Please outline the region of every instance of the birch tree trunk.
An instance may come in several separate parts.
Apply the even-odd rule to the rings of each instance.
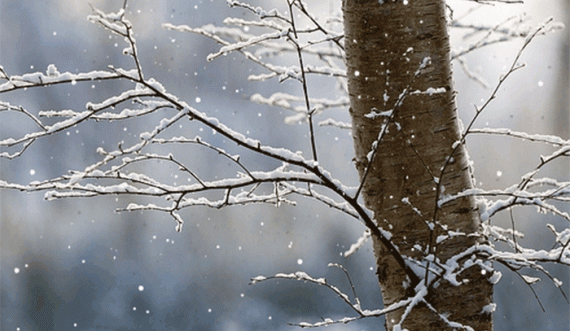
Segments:
[[[472,198],[461,199],[437,208],[437,196],[456,193],[472,187],[472,179],[464,146],[455,144],[461,138],[457,114],[450,64],[450,52],[445,13],[445,0],[343,0],[345,32],[345,46],[357,171],[364,182],[362,193],[366,206],[373,211],[377,225],[392,233],[392,240],[403,255],[420,259],[431,254],[442,263],[475,244],[479,239],[465,235],[474,233],[479,229],[480,221],[476,203]],[[463,272],[456,280],[466,280],[462,286],[454,286],[441,278],[429,289],[426,302],[414,308],[402,325],[409,330],[455,330],[445,320],[461,323],[477,330],[492,330],[492,315],[482,309],[492,303],[492,287],[485,272],[475,264]],[[386,306],[415,294],[403,270],[379,240],[373,240],[378,269],[377,274]],[[370,153],[384,123],[387,127],[367,175]],[[389,331],[399,322],[404,309],[386,315],[386,327]],[[466,234],[436,244],[436,238],[447,233],[445,229]],[[393,110],[391,120],[386,116],[364,116]],[[417,72],[425,58],[429,58],[425,68]]]

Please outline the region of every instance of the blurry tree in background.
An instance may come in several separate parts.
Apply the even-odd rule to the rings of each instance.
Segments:
[[[129,20],[126,1],[119,12],[108,13],[95,8],[88,18],[124,41],[123,55],[130,60],[101,70],[82,72],[61,71],[51,63],[44,72],[13,74],[8,67],[0,67],[0,94],[25,93],[39,87],[57,88],[90,82],[119,81],[120,91],[108,91],[109,96],[56,110],[35,110],[7,101],[0,102],[0,115],[26,123],[1,134],[1,158],[10,161],[31,154],[35,145],[61,132],[72,132],[88,121],[102,127],[129,121],[138,134],[118,137],[119,125],[97,149],[98,158],[58,176],[22,184],[5,176],[0,179],[0,188],[30,192],[45,191],[46,200],[114,196],[128,196],[129,202],[116,210],[123,213],[158,212],[171,216],[179,233],[190,215],[188,209],[204,207],[217,209],[256,204],[297,205],[296,198],[305,198],[330,207],[362,227],[362,237],[343,254],[349,257],[372,237],[377,261],[377,272],[384,298],[384,307],[365,308],[354,287],[349,295],[330,282],[301,271],[253,277],[252,284],[272,279],[294,279],[319,285],[331,291],[349,308],[345,316],[293,323],[303,327],[332,326],[385,315],[388,330],[488,330],[492,328],[492,288],[503,276],[494,266],[500,265],[518,275],[531,288],[542,278],[548,279],[564,295],[563,282],[550,274],[547,265],[570,266],[570,216],[565,210],[570,193],[570,182],[541,175],[544,168],[570,155],[570,142],[556,136],[532,134],[494,127],[475,128],[480,118],[512,74],[524,67],[518,60],[527,46],[537,37],[562,28],[550,19],[535,28],[526,27],[520,19],[489,25],[464,23],[444,1],[342,1],[344,16],[334,12],[325,22],[311,14],[310,5],[298,0],[285,0],[283,9],[271,9],[231,0],[228,4],[255,18],[225,18],[223,27],[208,24],[200,28],[166,23],[164,29],[203,35],[222,46],[207,57],[208,61],[237,53],[263,72],[249,75],[249,81],[277,81],[287,88],[271,95],[253,94],[251,101],[290,112],[283,121],[293,125],[285,129],[284,141],[257,140],[255,132],[263,128],[276,135],[278,130],[244,113],[248,126],[235,128],[240,120],[201,109],[201,96],[191,101],[165,87],[170,83],[151,78],[137,46],[136,28]],[[538,165],[506,188],[486,189],[473,186],[471,165],[465,150],[466,139],[475,134],[499,135],[554,146],[552,153],[540,157]],[[522,38],[523,45],[489,94],[463,128],[458,118],[449,60],[457,60],[471,79],[483,84],[481,77],[468,69],[464,56],[487,46]],[[562,227],[544,224],[551,232],[548,248],[524,245],[511,210],[530,206],[566,221]],[[338,161],[334,151],[335,140],[323,136],[322,130],[331,127],[337,130],[351,130],[355,148],[355,163],[361,179],[356,182],[344,174],[348,160]],[[463,29],[478,39],[467,49],[450,52],[447,27]],[[32,299],[28,309],[49,310],[49,323],[53,326],[57,298],[42,306],[42,300]],[[315,97],[310,80],[335,86],[327,95]],[[46,283],[41,272],[29,287],[43,296],[56,296],[35,283]],[[349,109],[353,124],[340,121],[331,109]],[[215,165],[194,156],[199,149],[216,154]],[[500,226],[492,221],[501,212],[511,215],[509,227]],[[287,139],[287,135],[298,134],[301,127],[306,139]],[[194,293],[188,293],[188,300],[204,300]],[[289,93],[292,81],[300,93]],[[348,273],[343,266],[332,262],[331,266]],[[139,305],[149,298],[136,296]]]

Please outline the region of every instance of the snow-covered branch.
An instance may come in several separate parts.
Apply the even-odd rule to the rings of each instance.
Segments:
[[[52,64],[47,67],[46,73],[41,72],[37,72],[20,75],[12,75],[7,77],[7,81],[1,84],[0,85],[0,93],[10,92],[15,90],[22,89],[60,84],[76,84],[77,82],[88,81],[95,81],[121,78],[135,75],[137,71],[125,71],[124,73],[104,71],[93,71],[86,73],[81,73],[75,74],[67,72],[61,73],[58,71],[55,65]]]
[[[335,294],[352,310],[358,315],[351,317],[346,317],[336,320],[327,317],[320,322],[311,323],[307,322],[296,323],[290,325],[298,326],[302,328],[313,328],[337,324],[346,324],[364,318],[382,316],[390,312],[406,307],[415,306],[427,292],[421,291],[414,297],[405,299],[392,304],[382,309],[368,310],[361,307],[360,299],[355,296],[353,300],[346,294],[337,287],[327,282],[326,278],[315,278],[302,271],[298,271],[293,273],[279,273],[272,276],[259,276],[252,278],[250,284],[256,284],[265,281],[275,279],[286,279],[302,281],[326,287]],[[336,264],[329,264],[329,266],[338,267]],[[345,269],[340,266],[343,271]]]
[[[539,142],[549,144],[555,146],[566,146],[570,145],[570,141],[561,138],[561,137],[550,135],[535,134],[531,134],[524,132],[519,132],[506,128],[473,128],[468,132],[470,133],[506,136],[534,142]]]

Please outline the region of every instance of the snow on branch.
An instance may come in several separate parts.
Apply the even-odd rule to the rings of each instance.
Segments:
[[[185,25],[175,26],[171,24],[163,24],[164,28],[185,32],[200,34],[212,39],[223,46],[218,52],[210,54],[206,59],[210,60],[233,51],[240,52],[248,59],[268,70],[268,73],[250,75],[249,79],[261,81],[279,76],[280,82],[290,78],[301,81],[304,74],[315,74],[345,78],[347,74],[341,66],[333,65],[331,61],[332,57],[342,62],[343,54],[342,47],[338,41],[342,36],[335,32],[324,28],[307,10],[301,2],[295,2],[291,6],[299,9],[303,15],[309,19],[315,27],[315,29],[300,30],[296,28],[294,20],[284,16],[276,10],[268,12],[260,8],[236,1],[229,1],[230,6],[244,8],[256,14],[260,20],[256,21],[249,21],[239,18],[226,18],[223,24],[241,27],[248,26],[269,29],[270,32],[258,35],[249,34],[238,28],[220,27],[209,25],[198,28],[192,28]],[[300,50],[303,54],[312,55],[325,62],[324,66],[307,65],[302,68],[294,65],[285,67],[272,64],[262,59],[289,52],[296,52]],[[298,35],[302,34],[313,35],[315,30],[325,35],[318,39],[309,39],[303,44],[299,43]],[[315,47],[319,45],[327,45],[332,43],[338,47]],[[257,47],[256,51],[251,52],[244,49]]]
[[[97,114],[91,115],[89,119],[99,121],[103,120],[110,121],[125,120],[150,114],[155,112],[158,110],[166,108],[172,108],[173,105],[169,102],[165,102],[139,99],[139,98],[132,99],[132,103],[141,106],[137,109],[124,108],[119,112],[98,112]],[[38,113],[40,117],[75,117],[80,115],[82,113],[72,110],[50,110],[46,111],[39,111]]]
[[[556,238],[562,238],[551,250],[538,250],[520,247],[516,243],[501,235],[501,237],[517,248],[512,252],[498,250],[491,244],[477,244],[450,258],[444,263],[438,260],[432,260],[430,271],[434,276],[430,281],[430,286],[436,286],[439,281],[443,279],[456,286],[462,285],[463,281],[459,278],[461,273],[474,265],[478,265],[485,274],[489,274],[489,281],[493,284],[498,283],[502,276],[501,272],[495,270],[491,262],[500,263],[518,275],[531,290],[542,307],[541,303],[532,286],[542,278],[526,275],[522,272],[525,268],[537,271],[542,274],[552,282],[566,299],[566,295],[562,288],[562,282],[551,275],[542,264],[553,263],[570,266],[570,252],[568,238],[566,238],[566,231],[563,231],[561,236]],[[489,240],[496,240],[497,227],[484,223],[483,235]],[[549,224],[553,233],[558,234]],[[503,232],[502,228],[499,232]]]
[[[225,47],[229,47],[233,44],[223,39],[219,36],[219,30],[227,32],[237,30],[241,36],[242,32],[238,29],[227,30],[227,28],[219,28],[212,25],[207,25],[201,28],[192,28],[186,25],[182,25],[176,26],[169,23],[166,23],[162,26],[167,29],[182,32],[189,32],[205,36],[217,42]],[[245,50],[242,47],[234,50],[245,56],[249,60],[259,65],[269,71],[270,73],[265,79],[277,76],[280,76],[286,73],[288,69],[287,67],[275,65],[262,61],[256,56],[250,52]]]
[[[275,8],[268,11],[265,10],[261,7],[255,7],[247,3],[242,2],[234,0],[227,0],[228,5],[231,7],[239,7],[244,8],[252,12],[256,15],[261,19],[270,18],[275,18],[281,20],[285,22],[289,22],[288,18],[282,14]]]
[[[483,260],[497,262],[520,275],[527,285],[532,285],[541,280],[537,277],[532,277],[522,274],[520,270],[527,269],[532,269],[538,271],[551,281],[555,285],[565,298],[567,297],[562,288],[563,282],[551,275],[542,264],[553,263],[563,265],[570,266],[570,250],[568,246],[568,241],[557,245],[549,250],[538,250],[526,248],[522,248],[515,252],[509,252],[496,250],[492,245],[477,245],[466,251],[462,254],[473,254]],[[500,278],[500,273],[496,275]]]
[[[97,104],[91,103],[86,104],[86,111],[80,112],[67,112],[74,115],[72,117],[58,122],[52,125],[48,125],[40,124],[42,130],[37,132],[29,133],[18,139],[8,138],[0,141],[0,147],[10,147],[21,144],[24,144],[25,148],[37,139],[46,136],[62,131],[75,126],[80,123],[88,119],[101,110],[109,108],[131,99],[143,96],[150,96],[155,95],[153,91],[146,89],[127,90],[126,91],[117,96],[109,98],[102,102]],[[0,153],[0,157],[13,158],[16,156],[21,155],[21,153],[11,154],[4,152]],[[34,116],[34,120],[37,123],[42,123],[37,120]]]
[[[0,101],[0,112],[5,111],[11,111],[18,112],[22,113],[34,121],[38,126],[44,130],[46,130],[46,126],[34,115],[21,106],[14,106],[7,102]]]
[[[478,244],[450,259],[445,264],[435,263],[440,270],[433,272],[438,276],[459,284],[455,277],[474,263],[491,273],[491,282],[497,283],[502,275],[496,271],[486,262],[491,261],[500,263],[519,275],[529,287],[541,279],[521,274],[522,269],[532,269],[538,271],[548,278],[561,292],[565,298],[566,296],[561,287],[562,282],[551,276],[543,265],[550,263],[570,266],[570,237],[568,228],[559,232],[550,224],[545,225],[550,229],[554,236],[553,240],[554,244],[549,250],[522,247],[515,238],[520,238],[524,235],[513,228],[507,229],[491,224],[490,218],[501,210],[505,210],[520,205],[536,205],[540,210],[549,211],[570,221],[570,215],[560,210],[553,205],[544,202],[545,199],[555,199],[568,194],[567,188],[570,184],[566,183],[562,186],[565,192],[551,179],[539,180],[545,185],[555,185],[554,189],[534,193],[518,190],[516,186],[506,190],[492,190],[488,191],[473,189],[459,195],[490,196],[507,195],[509,198],[492,202],[480,199],[479,209],[483,222],[481,235],[489,244]],[[494,242],[505,242],[513,251],[498,250],[494,246]],[[441,203],[447,203],[446,198],[442,198]],[[567,202],[568,198],[561,201]],[[465,260],[466,256],[471,258]]]
[[[235,51],[244,49],[256,45],[265,41],[283,38],[288,35],[289,31],[288,29],[283,29],[282,31],[272,32],[274,33],[269,33],[258,36],[253,37],[246,41],[240,42],[222,47],[217,53],[210,54],[207,58],[208,62],[222,55]]]
[[[368,310],[361,307],[360,299],[354,294],[354,300],[351,300],[349,296],[343,292],[337,287],[327,282],[326,278],[315,278],[302,271],[298,271],[293,273],[279,273],[272,276],[259,276],[252,278],[250,284],[256,284],[265,281],[275,279],[285,279],[296,280],[314,284],[326,287],[335,294],[352,310],[358,315],[351,317],[346,317],[336,320],[329,318],[324,318],[323,321],[314,323],[305,322],[297,323],[290,323],[292,325],[304,328],[313,328],[337,324],[346,324],[359,319],[371,317],[377,317],[382,316],[392,311],[406,307],[415,306],[418,302],[422,301],[423,297],[427,294],[427,291],[420,291],[413,297],[402,300],[392,304],[382,309]],[[330,263],[329,267],[337,267],[347,272],[341,265]]]
[[[483,35],[480,39],[472,43],[466,48],[452,51],[452,59],[460,58],[467,54],[488,46],[500,43],[508,42],[516,38],[523,38],[528,36],[531,30],[528,26],[524,26],[523,24],[527,18],[525,14],[518,16],[513,16],[493,26],[489,26],[466,24],[455,21],[451,23],[451,27],[455,28],[468,29],[472,30],[472,32],[464,35],[463,39],[473,38],[482,32]]]
[[[250,100],[256,103],[279,107],[285,109],[295,112],[296,114],[285,117],[284,122],[288,124],[295,124],[307,120],[308,116],[305,105],[303,105],[304,101],[302,97],[281,92],[277,92],[266,98],[259,94],[255,94],[251,96]],[[336,100],[322,99],[310,98],[309,100],[312,105],[314,114],[318,114],[330,108],[339,108],[348,107],[349,101],[347,97],[341,97]],[[299,105],[291,104],[295,103]]]
[[[517,206],[536,206],[542,210],[551,212],[556,215],[560,216],[569,221],[570,221],[570,215],[560,210],[552,204],[547,202],[548,200],[566,202],[570,200],[570,182],[559,183],[554,180],[549,178],[539,180],[533,180],[527,185],[532,185],[532,187],[547,186],[553,185],[553,188],[542,191],[529,191],[525,189],[520,189],[516,186],[503,190],[498,189],[492,190],[487,190],[476,188],[466,190],[455,195],[448,195],[441,198],[438,203],[439,207],[457,199],[470,196],[475,197],[506,197],[506,199],[500,199],[493,201],[486,199],[485,202],[479,205],[479,212],[482,221],[487,221],[499,212]]]
[[[319,126],[331,126],[336,127],[342,129],[352,130],[352,124],[339,121],[335,120],[331,118],[329,118],[325,120],[318,123]]]
[[[276,21],[268,20],[250,21],[239,18],[228,17],[224,19],[223,23],[226,25],[244,26],[251,27],[262,27],[279,31],[282,31],[286,29],[286,26],[278,23]],[[243,38],[246,39],[248,38]]]
[[[343,256],[347,257],[353,254],[359,249],[364,246],[365,243],[370,239],[371,235],[370,231],[366,229],[363,233],[353,245],[352,243],[348,250],[346,250],[343,254]]]
[[[318,193],[310,186],[306,189],[305,188],[297,187],[288,182],[281,183],[289,190],[301,196],[310,197],[316,200],[321,202],[330,207],[338,210],[348,215],[357,219],[360,219],[358,212],[346,201],[339,202],[326,195]]]
[[[414,290],[412,295],[394,303],[382,309],[368,310],[361,307],[360,299],[357,297],[353,288],[354,300],[350,299],[349,295],[343,292],[337,287],[327,282],[326,278],[315,278],[302,271],[298,271],[293,273],[279,273],[272,276],[259,276],[252,278],[250,284],[255,284],[273,279],[288,279],[301,281],[326,287],[338,297],[352,310],[358,315],[351,317],[345,317],[338,319],[325,318],[321,321],[312,323],[308,322],[290,323],[292,325],[304,328],[313,328],[327,326],[337,324],[346,324],[364,318],[382,316],[395,310],[405,309],[398,323],[395,325],[394,330],[398,330],[402,329],[402,325],[413,309],[421,303],[426,305],[439,316],[439,318],[451,327],[466,330],[473,330],[470,327],[454,321],[449,320],[445,313],[438,312],[429,302],[426,298],[428,292],[428,288],[423,282],[418,284]],[[445,270],[445,278],[454,279],[456,275],[460,273],[471,266],[474,260],[470,259],[460,264],[456,262],[467,256],[476,252],[476,248],[474,247],[465,254],[451,258],[441,270]],[[484,265],[484,270],[492,271],[489,265],[486,265],[480,261],[475,262]],[[346,272],[343,267],[336,264],[329,264],[329,266],[339,267]],[[454,281],[458,285],[461,283]]]
[[[88,20],[100,24],[105,28],[115,33],[117,33],[126,37],[128,34],[127,29],[132,26],[129,21],[126,20],[124,16],[125,13],[124,8],[121,8],[119,12],[115,13],[106,13],[92,6],[94,14],[88,16]]]
[[[265,68],[270,73],[251,75],[248,79],[261,81],[275,77],[280,77],[280,82],[288,78],[299,79],[301,71],[298,66],[292,66],[286,67],[272,64],[261,59],[269,55],[281,53],[285,51],[293,52],[296,49],[290,44],[286,43],[274,43],[273,40],[284,40],[289,37],[291,32],[290,27],[282,27],[281,31],[276,31],[260,35],[253,35],[245,33],[242,29],[223,27],[217,27],[210,24],[199,28],[193,28],[186,25],[182,25],[176,26],[168,23],[164,23],[163,27],[170,30],[175,30],[181,32],[188,32],[202,35],[214,40],[223,46],[218,52],[208,55],[207,59],[212,60],[220,56],[234,51],[242,53],[247,59]],[[308,66],[304,68],[306,73],[311,74],[318,74],[328,76],[346,77],[346,73],[344,69],[327,66]],[[342,57],[337,51],[331,51],[331,47],[314,49],[309,47],[302,47],[304,53],[321,57]],[[260,45],[261,49],[253,53],[245,49]],[[234,23],[243,24],[241,20],[227,20],[223,21],[228,24]],[[223,35],[233,40],[233,42],[222,39]],[[320,42],[314,41],[309,43],[311,46]],[[269,25],[272,29],[277,27]]]
[[[38,72],[30,73],[22,75],[12,75],[7,77],[8,81],[4,83],[0,84],[0,93],[5,93],[20,89],[70,83],[71,84],[84,81],[93,81],[115,79],[128,77],[136,74],[136,71],[126,71],[121,73],[117,72],[101,71],[94,71],[83,73],[74,74],[68,72],[60,73],[55,66],[52,64],[47,67],[46,73]]]
[[[499,135],[527,140],[534,142],[540,142],[553,145],[554,146],[570,146],[570,141],[561,138],[557,136],[549,135],[534,134],[530,134],[525,132],[519,132],[506,128],[473,128],[469,130],[469,133],[485,134],[494,135]]]
[[[527,38],[533,34],[533,30],[529,25],[525,24],[529,17],[525,14],[511,17],[493,26],[478,24],[467,24],[457,20],[452,20],[450,27],[455,29],[470,30],[472,31],[463,35],[463,39],[473,39],[482,34],[482,37],[464,47],[452,49],[452,60],[457,60],[465,74],[471,79],[483,87],[488,88],[488,83],[479,74],[469,69],[467,62],[464,56],[477,50],[490,46],[511,41],[515,39]],[[564,25],[558,22],[550,22],[538,31],[538,35],[543,35],[563,29]]]

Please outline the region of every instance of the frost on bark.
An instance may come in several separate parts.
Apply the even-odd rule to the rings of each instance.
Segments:
[[[441,264],[477,243],[477,236],[466,236],[478,231],[480,222],[476,202],[471,198],[459,199],[438,208],[437,201],[442,195],[455,194],[473,186],[466,152],[463,146],[456,143],[461,140],[450,66],[450,52],[445,13],[445,2],[440,0],[389,1],[367,0],[343,0],[346,57],[357,171],[364,181],[362,194],[367,207],[373,211],[378,226],[392,233],[392,240],[403,255],[430,267],[430,256]],[[410,330],[452,330],[451,321],[471,327],[475,330],[492,330],[491,314],[482,312],[492,301],[492,286],[479,266],[475,265],[461,273],[456,279],[463,284],[457,287],[431,273],[422,283],[428,284],[427,304],[423,303],[412,309],[402,326]],[[378,239],[374,240],[378,276],[385,307],[406,298],[414,293],[406,274]],[[386,315],[386,328],[391,331],[404,313],[404,308]],[[441,241],[437,237],[448,235],[453,231],[463,234]],[[381,137],[375,154],[375,141]],[[384,125],[387,132],[381,134]]]

